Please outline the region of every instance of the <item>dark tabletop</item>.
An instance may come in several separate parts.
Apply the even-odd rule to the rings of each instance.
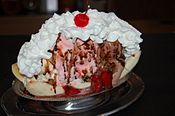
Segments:
[[[135,102],[128,107],[119,112],[116,113],[115,116],[166,116],[171,115],[171,116],[175,115],[175,59],[175,34],[171,33],[167,33],[165,34],[143,34],[142,37],[144,41],[141,45],[142,53],[141,57],[139,62],[133,71],[142,78],[145,84],[145,89],[143,95]],[[29,41],[30,36],[0,36],[0,54],[1,52],[0,58],[1,62],[0,63],[0,98],[11,86],[11,84],[14,77],[11,71],[11,64],[15,63],[19,50],[21,46],[25,41]],[[4,111],[0,108],[0,115],[5,115]]]

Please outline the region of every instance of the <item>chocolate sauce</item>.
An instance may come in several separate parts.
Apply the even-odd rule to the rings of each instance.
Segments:
[[[97,68],[102,69],[100,68],[105,68],[108,70],[113,70],[110,68],[116,68],[117,66],[116,62],[117,63],[121,63],[122,66],[126,65],[125,64],[125,58],[123,52],[123,48],[119,42],[118,41],[112,42],[108,42],[106,41],[102,44],[96,45],[99,47],[95,47],[95,43],[91,40],[89,38],[89,40],[80,45],[79,44],[76,39],[73,49],[70,49],[68,50],[63,54],[60,48],[57,47],[57,42],[56,44],[54,48],[55,51],[54,52],[50,50],[49,52],[53,53],[53,58],[49,60],[55,67],[56,62],[52,62],[53,60],[56,61],[56,54],[58,54],[62,59],[62,63],[64,72],[64,76],[67,81],[66,83],[68,84],[70,83],[71,73],[72,68],[75,67],[75,63],[77,60],[77,56],[81,57],[80,58],[80,62],[78,62],[82,65],[84,64],[84,60],[87,59],[89,63],[90,62],[92,57],[96,60],[95,61]],[[87,70],[82,70],[83,75],[85,75],[82,78],[87,81],[90,77],[87,76]],[[62,41],[61,40],[60,38],[61,34],[58,34],[58,37],[56,42]],[[90,67],[90,73],[93,74],[93,67]],[[77,69],[75,68],[74,75],[77,71]],[[55,75],[54,79],[55,81],[57,77]],[[88,59],[86,58],[91,57]],[[117,60],[117,62],[114,61]]]
[[[97,57],[95,57],[96,59],[97,66],[98,68],[102,67],[100,68],[105,68],[109,70],[112,70],[116,68],[117,66],[116,62],[117,64],[117,62],[121,64],[124,68],[125,62],[125,58],[123,52],[123,48],[121,44],[118,42],[120,41],[110,42],[105,41],[103,44],[99,45],[99,46],[96,52],[97,52]]]
[[[54,79],[49,79],[47,83],[53,86],[54,92],[55,94],[56,92],[56,85],[57,87],[56,82],[56,76],[54,76]]]

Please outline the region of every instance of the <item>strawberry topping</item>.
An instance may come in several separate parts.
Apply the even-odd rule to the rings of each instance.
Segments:
[[[62,88],[65,90],[65,95],[68,96],[73,96],[81,92],[79,91],[81,90],[71,87],[73,86],[69,86],[67,85]]]
[[[93,75],[91,78],[91,90],[94,92],[100,92],[103,88],[103,86],[102,81],[100,77],[96,75]]]
[[[103,84],[104,88],[108,89],[112,88],[112,72],[106,70],[102,71],[101,76],[101,77]]]
[[[102,70],[102,71],[99,76],[99,73],[98,75],[96,74],[91,77],[91,90],[94,92],[99,92],[103,90],[104,89],[108,89],[112,88],[112,72],[106,70]]]

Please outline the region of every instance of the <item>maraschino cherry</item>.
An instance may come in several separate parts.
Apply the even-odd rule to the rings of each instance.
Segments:
[[[82,27],[80,28],[87,26],[89,22],[89,18],[86,14],[80,13],[81,14],[77,14],[74,18],[75,25],[78,27]]]

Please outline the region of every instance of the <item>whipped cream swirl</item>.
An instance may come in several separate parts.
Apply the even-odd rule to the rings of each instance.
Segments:
[[[47,51],[51,49],[55,46],[58,35],[58,32],[62,34],[67,38],[75,40],[77,38],[81,39],[83,41],[90,39],[97,43],[103,43],[103,41],[108,41],[113,42],[117,40],[120,42],[125,49],[125,56],[128,57],[136,52],[141,49],[140,48],[139,43],[143,41],[140,37],[141,33],[129,24],[126,22],[117,17],[114,13],[110,12],[112,13],[99,12],[96,10],[89,9],[86,14],[89,18],[89,22],[87,26],[82,28],[81,27],[77,27],[74,22],[74,17],[81,12],[77,11],[76,11],[72,13],[68,12],[64,13],[61,15],[55,14],[43,24],[41,28],[38,33],[34,34],[31,36],[31,40],[29,42],[25,42],[21,48],[17,59],[17,62],[20,72],[28,77],[31,77],[40,73],[42,65],[41,60],[42,59],[48,59],[50,58],[52,54]]]

